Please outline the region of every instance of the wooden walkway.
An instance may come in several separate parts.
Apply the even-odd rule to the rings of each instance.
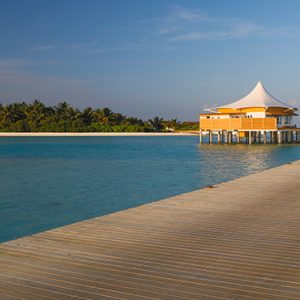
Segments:
[[[0,299],[130,299],[300,299],[300,161],[208,188],[181,195],[132,209],[85,221],[5,243],[0,245]]]

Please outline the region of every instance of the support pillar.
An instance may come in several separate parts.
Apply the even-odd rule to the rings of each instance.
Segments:
[[[224,131],[224,143],[228,143],[228,131]]]
[[[263,140],[264,144],[267,144],[267,132],[265,131],[263,131]]]
[[[258,134],[258,143],[261,143],[261,131],[259,131]]]
[[[288,136],[287,131],[284,131],[284,142],[287,143],[288,143]]]
[[[271,130],[269,134],[270,138],[270,144],[274,143],[273,142],[273,137],[272,132]]]
[[[275,131],[271,131],[272,142],[273,144],[276,143],[276,136]]]
[[[255,130],[253,133],[253,142],[256,143],[257,141],[257,133]]]
[[[287,143],[288,143],[288,132],[286,131],[284,131],[284,137],[285,135],[284,142]]]
[[[249,139],[248,137],[249,141],[248,140],[250,146],[251,143],[252,145],[252,133],[253,132],[249,131]]]
[[[288,143],[292,143],[292,131],[288,131]]]
[[[228,132],[228,143],[231,144],[232,142],[232,132]]]
[[[278,144],[281,144],[282,142],[282,135],[281,131],[277,131],[277,138]]]
[[[296,143],[299,143],[300,141],[300,135],[298,131],[296,131]]]
[[[200,144],[202,144],[203,138],[202,133],[203,135],[202,129],[200,129],[199,136],[199,140]]]
[[[217,139],[218,143],[221,143],[221,133],[219,130],[217,133]]]
[[[277,143],[278,141],[276,131],[273,131],[273,137],[274,143]]]
[[[236,133],[236,142],[239,143],[240,143],[240,138],[238,130]]]
[[[209,143],[212,143],[213,141],[213,135],[211,129],[209,132]]]
[[[295,132],[293,131],[291,132],[292,134],[291,138],[292,136],[292,143],[295,143],[296,142],[295,137]]]

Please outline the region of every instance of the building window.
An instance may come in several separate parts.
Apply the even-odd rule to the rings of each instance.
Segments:
[[[290,124],[290,116],[285,116],[285,124]]]
[[[277,124],[281,125],[282,123],[282,116],[277,116]]]

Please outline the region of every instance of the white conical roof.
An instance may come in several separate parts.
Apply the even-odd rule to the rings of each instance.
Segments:
[[[260,81],[259,81],[255,87],[248,95],[237,101],[233,102],[229,104],[218,107],[216,108],[230,108],[235,109],[251,107],[277,107],[292,108],[291,106],[275,98],[268,92]]]

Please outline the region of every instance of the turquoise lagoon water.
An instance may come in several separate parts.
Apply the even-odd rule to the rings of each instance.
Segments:
[[[295,160],[300,159],[300,147],[296,145],[213,145],[205,144],[199,145],[197,136],[175,137],[34,137],[0,138],[0,241],[5,241],[85,219],[121,210],[231,179]]]

